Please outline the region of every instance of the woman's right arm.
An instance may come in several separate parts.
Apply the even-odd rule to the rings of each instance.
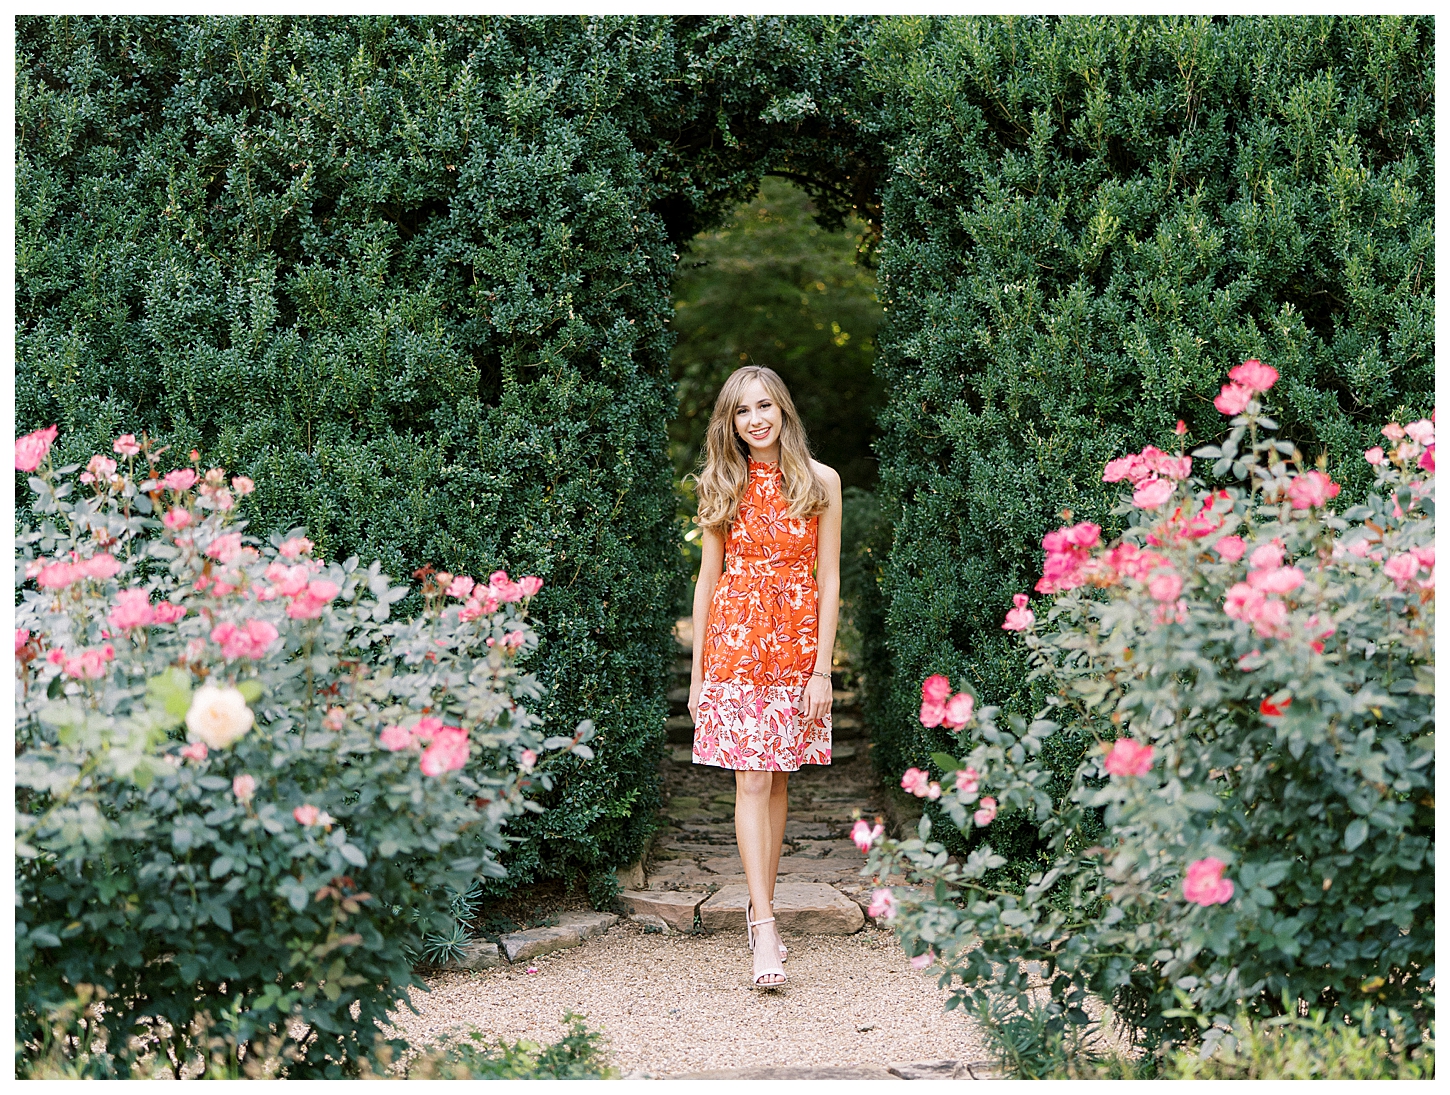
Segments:
[[[692,665],[688,707],[692,720],[696,719],[700,693],[703,685],[703,649],[705,632],[708,625],[709,610],[715,589],[721,575],[724,563],[724,539],[720,530],[702,529],[702,555],[700,569],[695,588],[693,611]]]

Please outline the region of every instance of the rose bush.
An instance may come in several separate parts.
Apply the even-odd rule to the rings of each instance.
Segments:
[[[46,1042],[48,1020],[78,996],[105,1000],[74,1045],[92,1073],[124,1074],[138,1056],[157,1052],[176,1069],[199,1053],[206,1028],[224,1022],[245,1053],[277,1055],[288,1076],[352,1075],[388,1041],[377,1026],[407,999],[421,932],[448,928],[450,900],[481,876],[498,876],[506,821],[533,806],[526,793],[551,782],[541,751],[589,757],[587,722],[572,738],[542,739],[529,705],[540,698],[539,684],[516,663],[537,644],[525,607],[539,581],[497,573],[486,583],[424,570],[424,613],[408,621],[391,620],[389,607],[408,593],[373,566],[318,561],[301,530],[256,542],[236,517],[236,500],[254,484],[198,462],[161,474],[161,451],[127,436],[76,480],[48,463],[53,429],[17,441],[16,467],[29,472],[39,526],[18,533],[17,664],[17,1054]]]
[[[1026,1010],[1029,963],[1050,982],[1054,1023],[1084,1023],[1087,993],[1104,998],[1147,1045],[1221,1036],[1241,1007],[1262,1016],[1305,1002],[1338,1017],[1359,1016],[1367,1003],[1386,1028],[1399,1017],[1424,1030],[1434,969],[1433,825],[1434,419],[1384,427],[1387,444],[1365,453],[1378,478],[1365,503],[1335,510],[1338,487],[1322,462],[1311,467],[1264,410],[1277,373],[1252,360],[1233,370],[1216,403],[1232,419],[1226,440],[1184,456],[1149,448],[1107,463],[1103,478],[1129,488],[1117,510],[1129,526],[1117,544],[1105,545],[1095,524],[1073,521],[1044,539],[1045,563],[1037,590],[1054,598],[1033,611],[1019,594],[1002,627],[1022,636],[1049,705],[1031,722],[982,705],[958,738],[965,756],[934,755],[941,782],[913,769],[902,784],[919,795],[936,795],[962,833],[977,833],[965,861],[951,860],[924,818],[917,840],[877,842],[871,865],[930,886],[899,889],[877,905],[894,919],[911,954],[931,956],[958,1003],[981,1009],[1005,997]],[[1032,819],[1054,857],[1019,893],[983,881],[1004,860],[990,846],[996,812]],[[1067,800],[1055,803],[1040,755],[1044,740],[1065,727],[1089,733],[1101,746],[1081,758]],[[934,716],[948,683],[932,678],[923,685],[923,721]],[[1086,823],[1099,820],[1106,834],[1090,840]]]

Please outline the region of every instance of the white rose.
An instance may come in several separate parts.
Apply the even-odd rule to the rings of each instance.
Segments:
[[[241,692],[235,688],[221,688],[211,685],[203,685],[194,694],[186,719],[190,739],[202,741],[212,749],[225,749],[245,734],[252,726],[253,714]]]

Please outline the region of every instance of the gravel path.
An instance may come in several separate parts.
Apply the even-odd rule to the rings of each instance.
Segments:
[[[748,988],[749,960],[743,937],[650,934],[625,922],[584,946],[535,959],[535,975],[517,967],[440,975],[429,980],[431,991],[413,995],[421,1015],[400,1014],[398,1027],[415,1047],[446,1034],[451,1027],[474,1025],[491,1037],[553,1042],[563,1035],[562,1015],[571,1010],[586,1016],[591,1028],[604,1031],[615,1068],[662,1077],[709,1070],[810,1065],[846,1067],[944,1059],[979,1060],[987,1057],[972,1019],[943,1009],[945,994],[930,976],[913,970],[891,932],[869,928],[850,936],[787,936],[789,985],[774,994]]]

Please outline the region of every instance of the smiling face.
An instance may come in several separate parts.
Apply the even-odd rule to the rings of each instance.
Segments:
[[[783,419],[780,406],[770,395],[765,386],[759,379],[753,379],[743,389],[734,412],[733,420],[735,431],[748,447],[750,458],[758,461],[777,462],[779,458],[779,438]]]

